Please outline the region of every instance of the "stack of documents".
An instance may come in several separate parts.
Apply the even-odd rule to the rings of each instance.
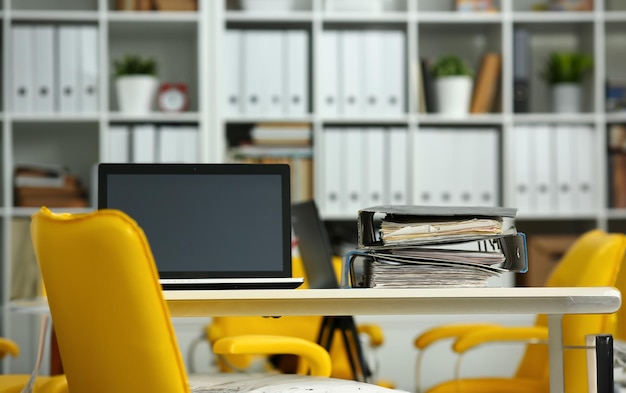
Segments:
[[[488,279],[506,272],[524,272],[527,268],[526,243],[524,234],[518,233],[515,227],[515,209],[482,207],[390,206],[378,206],[360,210],[358,220],[358,249],[347,254],[344,263],[344,284],[348,283],[351,277],[352,286],[408,288],[453,286],[458,287],[486,287]],[[360,277],[356,277],[352,260],[357,257],[365,257],[366,262]]]

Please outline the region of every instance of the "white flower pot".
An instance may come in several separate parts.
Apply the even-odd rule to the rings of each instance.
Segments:
[[[158,82],[155,77],[148,75],[129,75],[116,78],[116,86],[117,96],[120,112],[128,114],[146,114],[151,112],[154,104]]]
[[[434,81],[435,92],[437,108],[437,112],[449,116],[458,117],[468,115],[471,103],[472,89],[472,78],[468,76],[450,76],[437,78]]]
[[[581,111],[581,86],[576,83],[561,83],[553,86],[552,91],[553,111],[557,113],[577,113]]]

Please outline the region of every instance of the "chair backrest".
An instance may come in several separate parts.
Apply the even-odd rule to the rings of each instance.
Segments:
[[[615,320],[613,321],[614,325],[612,333],[615,340],[626,342],[626,266],[626,254],[622,263],[623,268],[620,270],[615,287],[621,291],[622,297],[622,303],[620,308],[615,315]]]
[[[102,210],[85,214],[54,214],[44,207],[32,217],[31,229],[34,248],[43,277],[62,360],[70,391],[99,393],[122,392],[153,392],[184,393],[189,391],[187,375],[170,318],[169,311],[163,297],[154,262],[146,237],[137,223],[122,212],[111,210]]]
[[[596,229],[584,233],[568,250],[552,272],[547,281],[546,285],[551,287],[614,286],[626,251],[626,237],[621,234],[609,234],[601,230]],[[585,344],[585,335],[590,334],[608,333],[611,328],[610,323],[611,316],[607,314],[596,314],[592,315],[568,315],[563,317],[563,345],[581,346]],[[548,385],[549,372],[548,363],[548,353],[545,345],[529,345],[526,350],[516,374],[517,377],[526,377],[544,379]],[[582,350],[565,350],[564,355],[565,381],[566,391],[571,392],[579,391],[586,392],[586,352]],[[547,326],[547,316],[539,315],[536,321],[536,325]]]

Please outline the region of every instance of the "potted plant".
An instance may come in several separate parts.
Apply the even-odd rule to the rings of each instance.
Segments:
[[[156,63],[154,59],[137,55],[127,55],[121,59],[118,59],[113,62],[117,96],[120,109],[121,112],[132,114],[145,114],[151,112],[158,84]]]
[[[554,112],[563,113],[579,112],[581,109],[581,82],[586,73],[593,68],[593,58],[585,54],[574,52],[553,52],[548,58],[544,69],[542,75],[544,79],[552,88],[552,102]]]
[[[437,112],[451,116],[462,116],[467,114],[470,108],[473,80],[473,71],[461,58],[455,55],[446,55],[437,60],[432,69],[432,73],[434,82]]]

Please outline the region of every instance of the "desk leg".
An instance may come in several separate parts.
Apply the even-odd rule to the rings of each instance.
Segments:
[[[550,393],[564,393],[564,375],[563,352],[562,322],[563,315],[548,315],[548,343],[549,349],[550,383]]]

